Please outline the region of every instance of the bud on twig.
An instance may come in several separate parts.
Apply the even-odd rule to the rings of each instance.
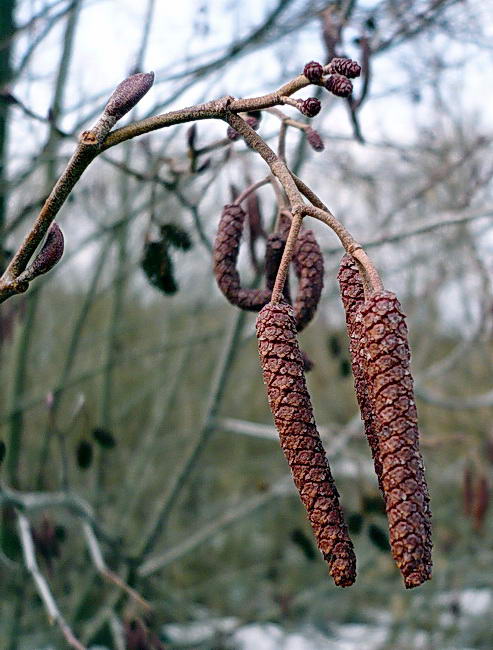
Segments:
[[[336,585],[344,587],[352,584],[356,576],[356,561],[352,545],[339,501],[339,497],[314,420],[312,407],[304,376],[303,361],[296,337],[296,323],[292,308],[284,303],[270,303],[263,308],[258,317],[256,326],[260,358],[270,406],[279,435],[282,449],[290,467],[294,481],[306,510],[317,544],[330,568],[330,573]]]
[[[130,76],[120,83],[116,88],[110,97],[104,109],[104,113],[119,120],[137,104],[151,88],[154,82],[154,72],[148,73],[138,73]]]
[[[348,78],[355,78],[360,76],[361,72],[361,66],[355,61],[349,58],[338,57],[331,60],[329,67],[329,72],[333,74],[338,74],[343,75]]]
[[[312,83],[316,83],[320,81],[323,75],[323,68],[321,64],[315,61],[311,61],[305,65],[303,72],[304,76]]]
[[[227,138],[231,141],[235,141],[239,140],[241,136],[240,133],[231,126],[227,128]]]
[[[320,152],[324,150],[325,146],[323,141],[320,135],[317,131],[310,127],[306,129],[306,134],[307,140],[310,145],[315,152]]]
[[[255,130],[259,127],[260,121],[259,117],[253,116],[246,116],[245,121],[251,128]],[[227,138],[232,141],[240,140],[241,134],[232,127],[230,126],[227,130]]]
[[[310,118],[315,117],[319,113],[321,109],[321,103],[317,98],[311,97],[307,99],[300,102],[300,110],[302,114]]]
[[[187,130],[186,135],[187,145],[189,149],[193,150],[195,149],[195,145],[197,132],[197,124],[193,123],[191,127]]]
[[[326,80],[325,85],[326,89],[333,94],[340,97],[348,97],[352,94],[353,86],[350,80],[346,77],[342,75],[338,74],[333,74]]]
[[[20,275],[18,279],[24,281],[30,281],[35,278],[50,271],[60,260],[64,251],[64,237],[62,232],[57,223],[53,222],[50,227],[44,244],[40,251],[37,255],[34,260],[24,272]]]

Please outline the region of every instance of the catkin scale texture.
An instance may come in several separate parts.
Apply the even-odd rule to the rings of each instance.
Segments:
[[[251,311],[259,311],[270,299],[271,292],[267,290],[247,289],[241,288],[240,279],[236,266],[245,218],[245,213],[241,206],[233,204],[227,204],[223,209],[214,246],[213,257],[214,272],[218,286],[229,302],[243,309]]]
[[[324,266],[322,253],[312,230],[305,230],[300,233],[297,241],[293,257],[293,263],[298,281],[298,289],[294,307],[298,331],[302,331],[310,322],[313,318],[319,303],[323,287]]]
[[[375,428],[373,411],[367,385],[364,369],[364,350],[362,346],[362,321],[359,315],[365,299],[363,283],[357,266],[352,257],[346,253],[341,261],[338,274],[338,278],[342,300],[345,311],[347,329],[349,340],[349,347],[356,395],[364,425],[365,434],[370,448],[380,489],[383,491],[381,482],[382,468],[378,452],[378,436]]]
[[[289,465],[302,502],[305,508],[319,548],[330,567],[329,571],[336,585],[349,586],[354,582],[356,574],[356,562],[353,548],[339,501],[339,497],[315,423],[310,397],[306,386],[302,357],[296,337],[296,324],[293,309],[285,303],[269,303],[260,312],[256,324],[259,352],[269,403],[280,438],[281,446]]]
[[[419,449],[419,436],[412,378],[409,370],[410,354],[407,337],[407,328],[400,304],[395,294],[387,291],[379,291],[368,297],[357,316],[361,319],[363,336],[362,341],[366,355],[364,367],[373,410],[375,427],[378,437],[379,457],[382,469],[381,484],[384,491],[392,552],[395,561],[403,576],[407,589],[418,586],[431,577],[431,514],[422,458]]]

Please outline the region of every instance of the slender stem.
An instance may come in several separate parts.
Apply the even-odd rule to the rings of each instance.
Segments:
[[[148,610],[152,609],[149,603],[137,592],[132,588],[114,572],[108,568],[104,560],[100,546],[92,528],[88,522],[82,522],[82,527],[88,550],[95,567],[101,575],[124,591],[137,603]]]
[[[248,186],[233,202],[234,204],[239,205],[251,194],[261,187],[271,182],[271,177],[270,175]]]
[[[78,650],[86,650],[85,646],[76,638],[60,611],[46,580],[39,570],[36,558],[32,536],[28,519],[22,514],[18,512],[17,515],[20,539],[21,543],[26,567],[33,579],[40,597],[46,609],[50,622],[56,622],[68,644],[72,647]]]
[[[304,209],[304,213],[316,218],[330,227],[339,238],[344,248],[355,260],[359,264],[360,269],[367,279],[369,284],[369,288],[374,292],[380,291],[384,288],[382,281],[375,266],[361,246],[352,236],[347,230],[332,214],[314,206],[305,205]]]
[[[254,496],[236,505],[211,522],[204,525],[190,535],[178,545],[143,562],[138,569],[139,576],[146,577],[162,569],[181,558],[206,542],[218,533],[244,519],[274,499],[289,494],[292,490],[292,480],[284,478],[274,484],[266,493]]]
[[[291,225],[286,243],[279,267],[274,286],[271,299],[271,302],[276,303],[280,301],[292,258],[303,219],[302,212],[298,210],[292,217]]]

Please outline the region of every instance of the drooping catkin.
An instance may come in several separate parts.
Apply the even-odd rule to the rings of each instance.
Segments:
[[[224,206],[214,246],[213,256],[214,272],[218,286],[229,302],[243,309],[251,311],[259,311],[270,299],[270,291],[259,289],[245,289],[241,287],[239,274],[236,266],[245,217],[245,213],[241,206],[234,204],[229,204]]]
[[[364,369],[364,350],[362,346],[362,320],[360,314],[365,299],[363,283],[357,266],[351,255],[345,254],[341,261],[338,274],[341,296],[345,312],[353,376],[356,395],[367,440],[369,444],[380,489],[383,491],[381,483],[382,468],[378,452],[378,436],[375,428],[373,411],[367,385]]]
[[[306,510],[318,546],[330,567],[329,571],[336,585],[349,586],[354,582],[356,574],[356,561],[352,545],[339,501],[339,497],[315,423],[310,398],[305,381],[302,357],[296,337],[296,323],[293,310],[287,303],[268,304],[259,313],[256,326],[260,358],[270,406],[279,435],[282,449],[291,469],[294,481]]]
[[[405,319],[396,295],[387,291],[379,291],[368,297],[361,310],[363,333],[364,337],[363,344],[366,354],[365,371],[374,414],[382,473],[381,483],[384,491],[393,557],[404,578],[406,588],[414,588],[430,578],[432,565],[431,556],[431,514],[422,458],[419,449],[419,435],[412,377],[409,368],[410,356]]]
[[[312,230],[305,230],[300,233],[297,241],[293,258],[293,263],[299,284],[294,306],[298,331],[302,331],[312,319],[318,306],[323,287],[324,265],[322,252]]]

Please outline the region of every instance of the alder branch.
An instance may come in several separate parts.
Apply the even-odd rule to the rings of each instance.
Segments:
[[[312,83],[302,73],[272,93],[254,98],[238,99],[228,96],[198,105],[141,120],[107,134],[110,129],[121,115],[104,112],[91,130],[82,133],[75,151],[43,206],[34,223],[21,244],[0,280],[0,303],[15,294],[25,292],[29,285],[28,281],[19,279],[37,248],[42,241],[55,217],[87,167],[101,153],[116,145],[149,132],[177,124],[206,119],[220,119],[226,121],[242,135],[251,148],[260,154],[282,185],[290,202],[293,219],[293,231],[285,250],[286,260],[290,258],[301,220],[302,197],[285,164],[237,113],[266,109],[278,105],[289,103],[300,109],[300,104],[290,99],[291,95]],[[285,263],[280,266],[279,281],[274,290],[274,299],[281,294],[284,281]],[[323,72],[328,74],[329,70],[326,65]],[[321,79],[317,84],[324,85]],[[113,95],[105,110],[111,103]]]

